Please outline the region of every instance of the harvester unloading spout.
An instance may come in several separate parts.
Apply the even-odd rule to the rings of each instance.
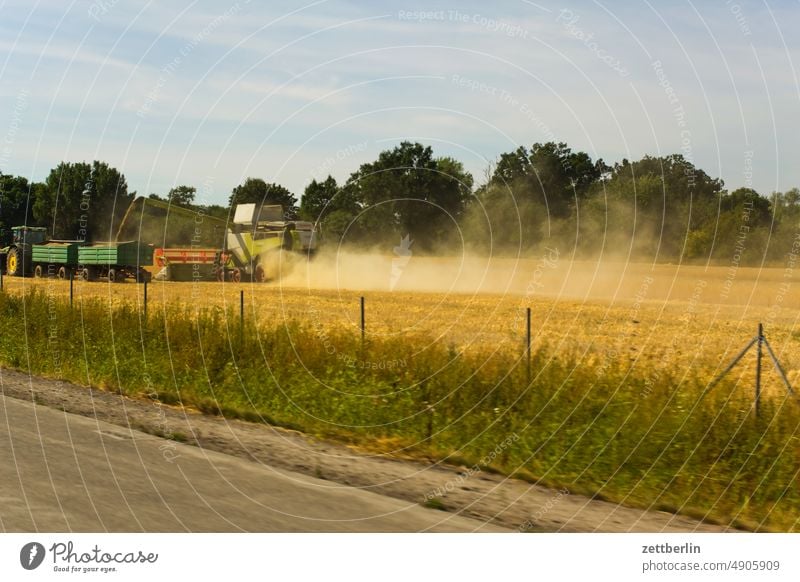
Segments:
[[[188,209],[159,199],[138,197],[129,206],[118,228],[117,240],[137,240],[151,244],[166,246],[178,231],[188,231],[187,224],[195,231],[200,231],[204,244],[218,245],[222,243],[227,224],[227,220],[208,215],[201,210]],[[190,239],[175,243],[185,246],[191,245]],[[213,237],[217,240],[205,240]],[[163,220],[163,226],[158,225]]]

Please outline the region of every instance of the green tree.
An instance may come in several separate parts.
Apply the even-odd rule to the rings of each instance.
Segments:
[[[182,185],[173,188],[169,191],[167,199],[173,204],[186,208],[192,208],[193,206],[196,194],[196,188],[191,186]]]
[[[769,201],[750,188],[740,188],[721,197],[719,218],[716,222],[710,221],[705,226],[706,230],[714,229],[714,238],[713,257],[726,262],[738,259],[741,264],[757,264],[764,258],[772,220],[772,208]]]
[[[43,186],[37,193],[33,208],[33,214],[35,219],[50,228],[54,238],[74,239],[86,237],[91,240],[114,240],[119,222],[135,196],[135,192],[129,194],[125,177],[112,167],[103,162],[95,161],[91,164],[62,162],[50,172]]]
[[[606,180],[600,181],[591,189],[590,198],[581,219],[605,224],[605,229],[591,237],[581,237],[590,253],[600,237],[604,236],[609,249],[626,253],[631,252],[635,258],[659,261],[676,261],[682,258],[701,258],[711,252],[714,238],[713,225],[718,219],[718,209],[723,192],[722,180],[714,179],[680,155],[661,157],[646,156],[636,162],[625,160],[616,164]]]
[[[478,189],[474,199],[461,221],[460,227],[468,247],[478,252],[490,254],[509,254],[514,255],[531,250],[536,242],[542,240],[542,229],[547,228],[548,220],[544,206],[530,198],[516,197],[511,189],[501,184],[490,183]]]
[[[516,253],[530,250],[543,244],[574,245],[579,226],[586,227],[587,223],[583,215],[578,219],[579,205],[585,202],[596,185],[609,173],[610,169],[602,160],[595,161],[585,152],[573,151],[563,142],[534,143],[530,148],[522,146],[513,151],[501,154],[494,168],[490,170],[488,182],[478,189],[473,203],[463,222],[464,229],[474,241],[476,246],[486,252]]]
[[[32,224],[32,214],[31,210],[33,195],[35,191],[34,185],[30,184],[25,177],[0,174],[0,246],[7,244],[9,240],[11,227],[21,225]]]
[[[784,193],[782,201],[785,208],[797,209],[800,208],[800,190],[796,187],[791,189]]]
[[[448,232],[452,233],[456,229],[452,219],[458,220],[464,211],[471,192],[472,178],[457,161],[447,158],[435,159],[431,148],[417,143],[403,142],[393,149],[381,152],[375,162],[364,164],[350,178],[345,188],[346,193],[356,201],[361,211],[358,220],[358,230],[363,237],[374,240],[390,240],[408,234],[415,242],[415,248],[429,249],[446,240]]]
[[[350,241],[361,238],[364,234],[357,220],[357,213],[344,209],[335,209],[325,215],[320,222],[320,229],[325,241],[327,245],[336,244],[339,240],[340,242],[347,233],[347,240]]]
[[[253,203],[262,204],[278,204],[282,206],[287,219],[294,219],[297,215],[297,199],[287,188],[275,183],[268,183],[259,178],[247,178],[244,183],[234,188],[229,199],[229,204],[231,207],[237,204]]]
[[[569,215],[578,201],[586,196],[590,189],[609,169],[602,160],[593,161],[586,152],[574,152],[564,143],[547,142],[534,144],[530,149],[520,147],[513,151],[501,155],[490,181],[491,185],[508,188],[517,199],[531,201],[542,204],[547,210],[550,217],[563,217]]]
[[[436,159],[437,172],[441,173],[440,180],[443,186],[440,193],[443,198],[444,205],[456,211],[456,218],[461,215],[470,201],[474,188],[474,180],[471,174],[467,172],[461,162],[451,157],[441,157]]]
[[[771,233],[767,258],[771,263],[786,266],[796,260],[797,250],[800,243],[800,189],[793,188],[785,192],[774,192],[772,196],[772,207],[775,217],[775,225]]]
[[[330,213],[338,208],[336,199],[337,195],[340,194],[340,190],[335,179],[329,175],[324,181],[319,182],[315,179],[306,187],[300,203],[300,216],[309,221],[316,221],[320,219],[324,213]]]

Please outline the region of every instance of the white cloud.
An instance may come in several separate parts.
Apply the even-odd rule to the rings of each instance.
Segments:
[[[75,63],[114,67],[129,70],[133,65],[129,62],[93,51],[85,46],[81,46],[72,43],[47,41],[38,42],[29,40],[17,42],[5,41],[0,40],[0,50],[10,53],[11,58],[18,61],[29,62],[21,57],[34,57],[45,60],[55,60],[71,64]]]

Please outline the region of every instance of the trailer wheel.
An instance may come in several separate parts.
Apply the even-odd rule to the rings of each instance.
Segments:
[[[225,271],[224,267],[217,267],[216,270],[215,274],[217,282],[224,282],[225,278]]]
[[[37,278],[42,278],[43,276],[43,270],[41,265],[36,265],[34,271],[34,277]]]
[[[94,268],[86,267],[81,271],[81,278],[85,281],[89,282],[96,281],[97,277]]]
[[[237,283],[241,282],[241,272],[239,268],[234,268],[231,272],[231,281]]]
[[[66,267],[62,266],[63,267],[60,267],[57,273],[57,275],[58,279],[63,280],[68,278],[68,275]]]
[[[115,270],[116,269],[110,268],[108,271],[107,277],[110,283],[115,283],[119,282],[119,276],[122,275]]]

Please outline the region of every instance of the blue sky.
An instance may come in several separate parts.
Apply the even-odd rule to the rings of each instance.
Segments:
[[[682,152],[713,176],[722,177],[730,189],[749,184],[764,194],[800,185],[800,87],[798,83],[800,2],[550,2],[508,1],[496,3],[374,2],[319,1],[310,3],[98,0],[69,2],[0,1],[0,171],[40,180],[60,161],[105,160],[125,172],[131,190],[164,193],[175,184],[195,185],[201,202],[224,202],[234,186],[250,175],[282,183],[299,195],[310,180],[332,174],[342,183],[358,166],[406,139],[430,144],[437,154],[460,158],[480,183],[490,162],[504,152],[539,141],[559,140],[609,162]]]

